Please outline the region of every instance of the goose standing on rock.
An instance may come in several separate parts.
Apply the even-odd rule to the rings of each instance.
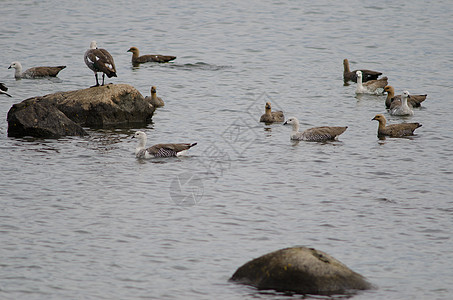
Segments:
[[[356,94],[380,94],[382,93],[384,88],[388,83],[388,78],[384,77],[380,79],[374,80],[370,80],[366,82],[362,82],[362,73],[360,70],[356,72],[357,76],[357,83]]]
[[[0,83],[0,94],[2,94],[6,95],[10,97],[12,97],[11,95],[7,93],[8,88],[2,83]]]
[[[376,120],[379,122],[378,129],[378,136],[400,137],[412,135],[414,134],[414,130],[422,126],[422,124],[418,123],[405,123],[386,125],[386,120],[385,116],[381,114],[377,114],[372,120]]]
[[[137,158],[141,158],[164,157],[175,157],[181,155],[185,151],[198,144],[196,143],[188,144],[190,143],[167,144],[157,144],[145,149],[147,137],[145,133],[141,131],[137,131],[133,137],[138,139],[138,146],[136,147],[135,154]]]
[[[28,69],[23,72],[22,71],[22,66],[20,62],[16,61],[12,62],[8,69],[14,68],[15,70],[15,78],[17,79],[26,78],[28,79],[33,78],[52,77],[56,77],[61,70],[67,67],[65,66],[59,66],[51,67],[45,66],[39,67],[35,67]]]
[[[265,114],[262,115],[260,119],[260,122],[270,123],[275,122],[283,122],[284,120],[284,115],[282,111],[276,111],[272,112],[271,109],[271,104],[270,102],[266,102],[265,107]]]
[[[391,115],[404,116],[411,116],[413,115],[413,111],[411,107],[409,107],[408,102],[408,98],[410,98],[411,97],[408,91],[404,91],[402,95],[401,96],[401,104],[397,106],[397,102],[395,100],[392,108],[391,106],[390,113]]]
[[[343,63],[344,67],[343,77],[345,82],[350,81],[357,82],[357,76],[356,72],[359,71],[359,70],[350,71],[349,63],[348,59],[344,59]],[[379,72],[365,69],[360,69],[360,71],[361,71],[363,76],[362,81],[366,82],[370,80],[376,80],[383,73]]]
[[[176,59],[176,56],[162,55],[146,55],[140,56],[139,53],[139,49],[136,47],[132,47],[126,52],[132,52],[132,62],[133,64],[137,64],[149,62],[165,63],[173,60]]]
[[[391,86],[385,86],[384,88],[384,92],[387,92],[387,97],[385,103],[387,109],[392,109],[392,105],[401,105],[401,95],[395,95],[394,88]],[[408,100],[408,104],[412,106],[413,107],[420,107],[422,102],[427,98],[427,94],[421,95],[410,95],[410,97]]]
[[[84,60],[87,66],[95,73],[96,85],[91,87],[95,87],[100,85],[98,79],[97,73],[102,71],[102,87],[104,84],[104,79],[106,74],[109,78],[113,77],[117,77],[115,65],[113,58],[107,50],[97,48],[97,44],[95,40],[90,43],[90,48],[86,51],[84,56]]]
[[[292,117],[285,121],[283,125],[292,125],[292,132],[290,136],[290,140],[297,140],[312,141],[321,142],[330,140],[334,140],[338,136],[345,132],[348,127],[347,126],[341,127],[330,127],[328,126],[316,127],[308,129],[303,132],[299,132],[299,122],[297,118]]]
[[[155,86],[152,86],[151,89],[151,96],[144,97],[146,98],[144,99],[148,101],[155,107],[161,107],[165,105],[163,100],[159,97],[157,97],[157,90]]]

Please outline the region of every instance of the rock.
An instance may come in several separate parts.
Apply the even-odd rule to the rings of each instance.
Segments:
[[[30,136],[44,138],[58,138],[62,136],[72,135],[86,135],[87,133],[82,127],[71,120],[53,105],[46,102],[41,102],[39,98],[32,98],[15,105],[9,110],[7,118],[8,124],[8,136],[17,137]]]
[[[31,98],[13,106],[8,113],[8,136],[23,136],[28,135],[39,137],[70,135],[80,135],[80,129],[71,132],[67,130],[69,125],[68,118],[77,126],[97,128],[114,127],[136,124],[146,125],[151,119],[155,109],[134,87],[126,84],[108,85],[66,92],[60,92],[39,97]],[[52,124],[53,130],[48,130],[49,124]],[[62,118],[62,113],[66,118]]]
[[[302,247],[297,247],[282,249],[257,258],[248,262],[239,268],[233,275],[230,280],[254,286],[259,289],[273,289],[279,291],[289,291],[304,294],[318,294],[322,295],[343,294],[351,293],[352,290],[363,290],[373,288],[373,286],[361,275],[353,271],[337,260],[324,252],[312,248]]]

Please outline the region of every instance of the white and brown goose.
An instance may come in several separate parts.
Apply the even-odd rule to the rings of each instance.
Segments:
[[[146,96],[145,99],[146,100],[150,103],[155,107],[161,107],[165,105],[163,100],[159,97],[157,97],[157,90],[155,86],[152,86],[151,89],[151,96]]]
[[[3,83],[0,83],[0,95],[3,94],[7,96],[12,97],[11,95],[7,93],[8,89]]]
[[[350,81],[357,82],[357,76],[356,72],[359,71],[359,70],[350,71],[349,63],[348,59],[344,59],[343,61],[344,69],[343,75],[344,79],[345,82]],[[376,80],[383,73],[379,72],[365,69],[360,69],[360,71],[361,71],[363,76],[362,81],[366,82],[370,80]]]
[[[272,112],[271,104],[270,102],[266,102],[265,107],[265,112],[262,116],[261,115],[260,122],[270,123],[277,122],[284,122],[284,115],[282,111],[276,111]]]
[[[387,97],[385,103],[387,109],[391,109],[396,106],[401,105],[401,101],[402,95],[395,95],[394,87],[389,85],[384,87],[384,92],[387,92]],[[413,107],[420,107],[422,102],[427,98],[427,94],[421,94],[419,95],[410,95],[410,97],[408,100],[408,105],[412,106]]]
[[[97,48],[97,44],[95,40],[90,43],[90,48],[86,51],[84,56],[84,60],[87,66],[93,71],[95,75],[96,83],[93,87],[100,86],[97,73],[100,72],[102,73],[102,85],[104,85],[104,79],[106,74],[109,78],[113,77],[117,77],[115,65],[113,58],[110,53],[106,50],[101,48]]]
[[[292,117],[285,121],[283,125],[292,125],[292,132],[290,136],[290,140],[298,140],[309,141],[322,142],[330,140],[334,140],[338,136],[345,132],[348,127],[347,126],[341,127],[332,127],[328,126],[316,127],[310,128],[302,132],[299,132],[299,127],[300,127],[298,119],[294,117]]]
[[[145,133],[141,131],[137,131],[132,138],[138,138],[138,146],[136,147],[135,154],[137,158],[168,157],[175,157],[183,154],[193,146],[197,145],[197,143],[186,143],[164,144],[157,144],[150,147],[146,149],[146,143],[147,137]]]
[[[26,78],[27,79],[35,78],[50,77],[56,77],[61,70],[67,67],[65,66],[46,66],[36,67],[30,68],[22,72],[23,69],[21,63],[17,61],[11,63],[8,69],[14,68],[15,70],[15,75],[14,75],[16,79]]]
[[[132,62],[133,64],[137,64],[149,62],[165,63],[173,60],[176,59],[176,56],[153,54],[144,55],[140,56],[139,48],[135,47],[131,47],[127,52],[131,52],[132,54]]]
[[[401,100],[400,102],[394,101],[393,107],[392,104],[390,110],[391,111],[389,111],[391,115],[402,116],[412,116],[414,113],[412,107],[413,106],[409,106],[408,101],[411,97],[408,91],[404,91],[402,95],[401,96]]]
[[[386,120],[385,116],[381,114],[377,114],[372,120],[376,120],[379,122],[378,129],[378,136],[400,137],[413,135],[415,130],[416,129],[422,126],[422,124],[418,123],[405,123],[386,125],[387,120]]]
[[[384,77],[380,79],[374,80],[370,80],[366,82],[363,82],[362,79],[363,76],[361,71],[360,70],[356,72],[357,76],[357,81],[356,94],[382,94],[385,86],[388,85],[388,78]]]

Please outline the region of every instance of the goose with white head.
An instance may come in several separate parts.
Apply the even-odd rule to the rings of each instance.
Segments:
[[[87,66],[93,71],[95,75],[96,83],[93,87],[100,86],[97,73],[100,72],[102,73],[102,85],[104,85],[104,79],[106,74],[109,78],[113,77],[117,77],[115,64],[113,58],[110,53],[106,50],[101,48],[97,48],[97,44],[95,40],[90,43],[90,48],[86,51],[84,56],[84,60]]]
[[[193,146],[197,145],[197,143],[186,143],[164,144],[157,144],[150,147],[146,149],[146,144],[147,138],[146,133],[141,131],[137,131],[132,138],[138,138],[138,144],[135,150],[135,154],[137,158],[142,158],[165,157],[174,157],[179,156],[183,154]]]

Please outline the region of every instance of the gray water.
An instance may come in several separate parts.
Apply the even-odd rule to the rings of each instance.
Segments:
[[[453,168],[453,128],[451,99],[453,71],[453,4],[449,1],[409,1],[397,3],[393,1],[223,1],[83,1],[47,1],[1,1],[0,22],[0,82],[6,83],[13,98],[0,96],[1,209],[0,214],[0,299],[282,299],[301,298],[227,282],[236,269],[250,259],[287,246],[304,245],[325,251],[368,278],[378,289],[358,293],[353,299],[451,299],[453,278]],[[93,73],[84,65],[83,54],[93,39],[114,56],[119,76],[106,81],[131,84],[146,96],[153,84],[167,105],[158,109],[148,127],[90,130],[90,136],[44,140],[28,138],[7,138],[6,115],[12,104],[34,96],[85,88],[94,84]],[[415,94],[428,93],[427,99],[411,118],[390,117],[384,108],[384,96],[355,96],[355,85],[343,86],[342,59],[349,58],[352,68],[365,68],[382,71],[399,94],[406,89]],[[290,142],[290,128],[280,124],[266,125],[258,122],[266,101],[301,120],[301,129],[323,125],[350,126],[338,141],[326,143]],[[168,142],[199,142],[184,158],[139,160],[134,157],[135,141],[130,139],[137,129],[146,131],[149,143]],[[378,122],[370,120],[378,113],[384,113],[390,122],[422,122],[414,137],[380,140],[376,136]],[[25,68],[42,65],[68,65],[56,79],[15,80],[8,64],[19,59]],[[144,54],[158,53],[178,56],[172,64],[145,64],[133,69],[127,49],[135,45]]]

